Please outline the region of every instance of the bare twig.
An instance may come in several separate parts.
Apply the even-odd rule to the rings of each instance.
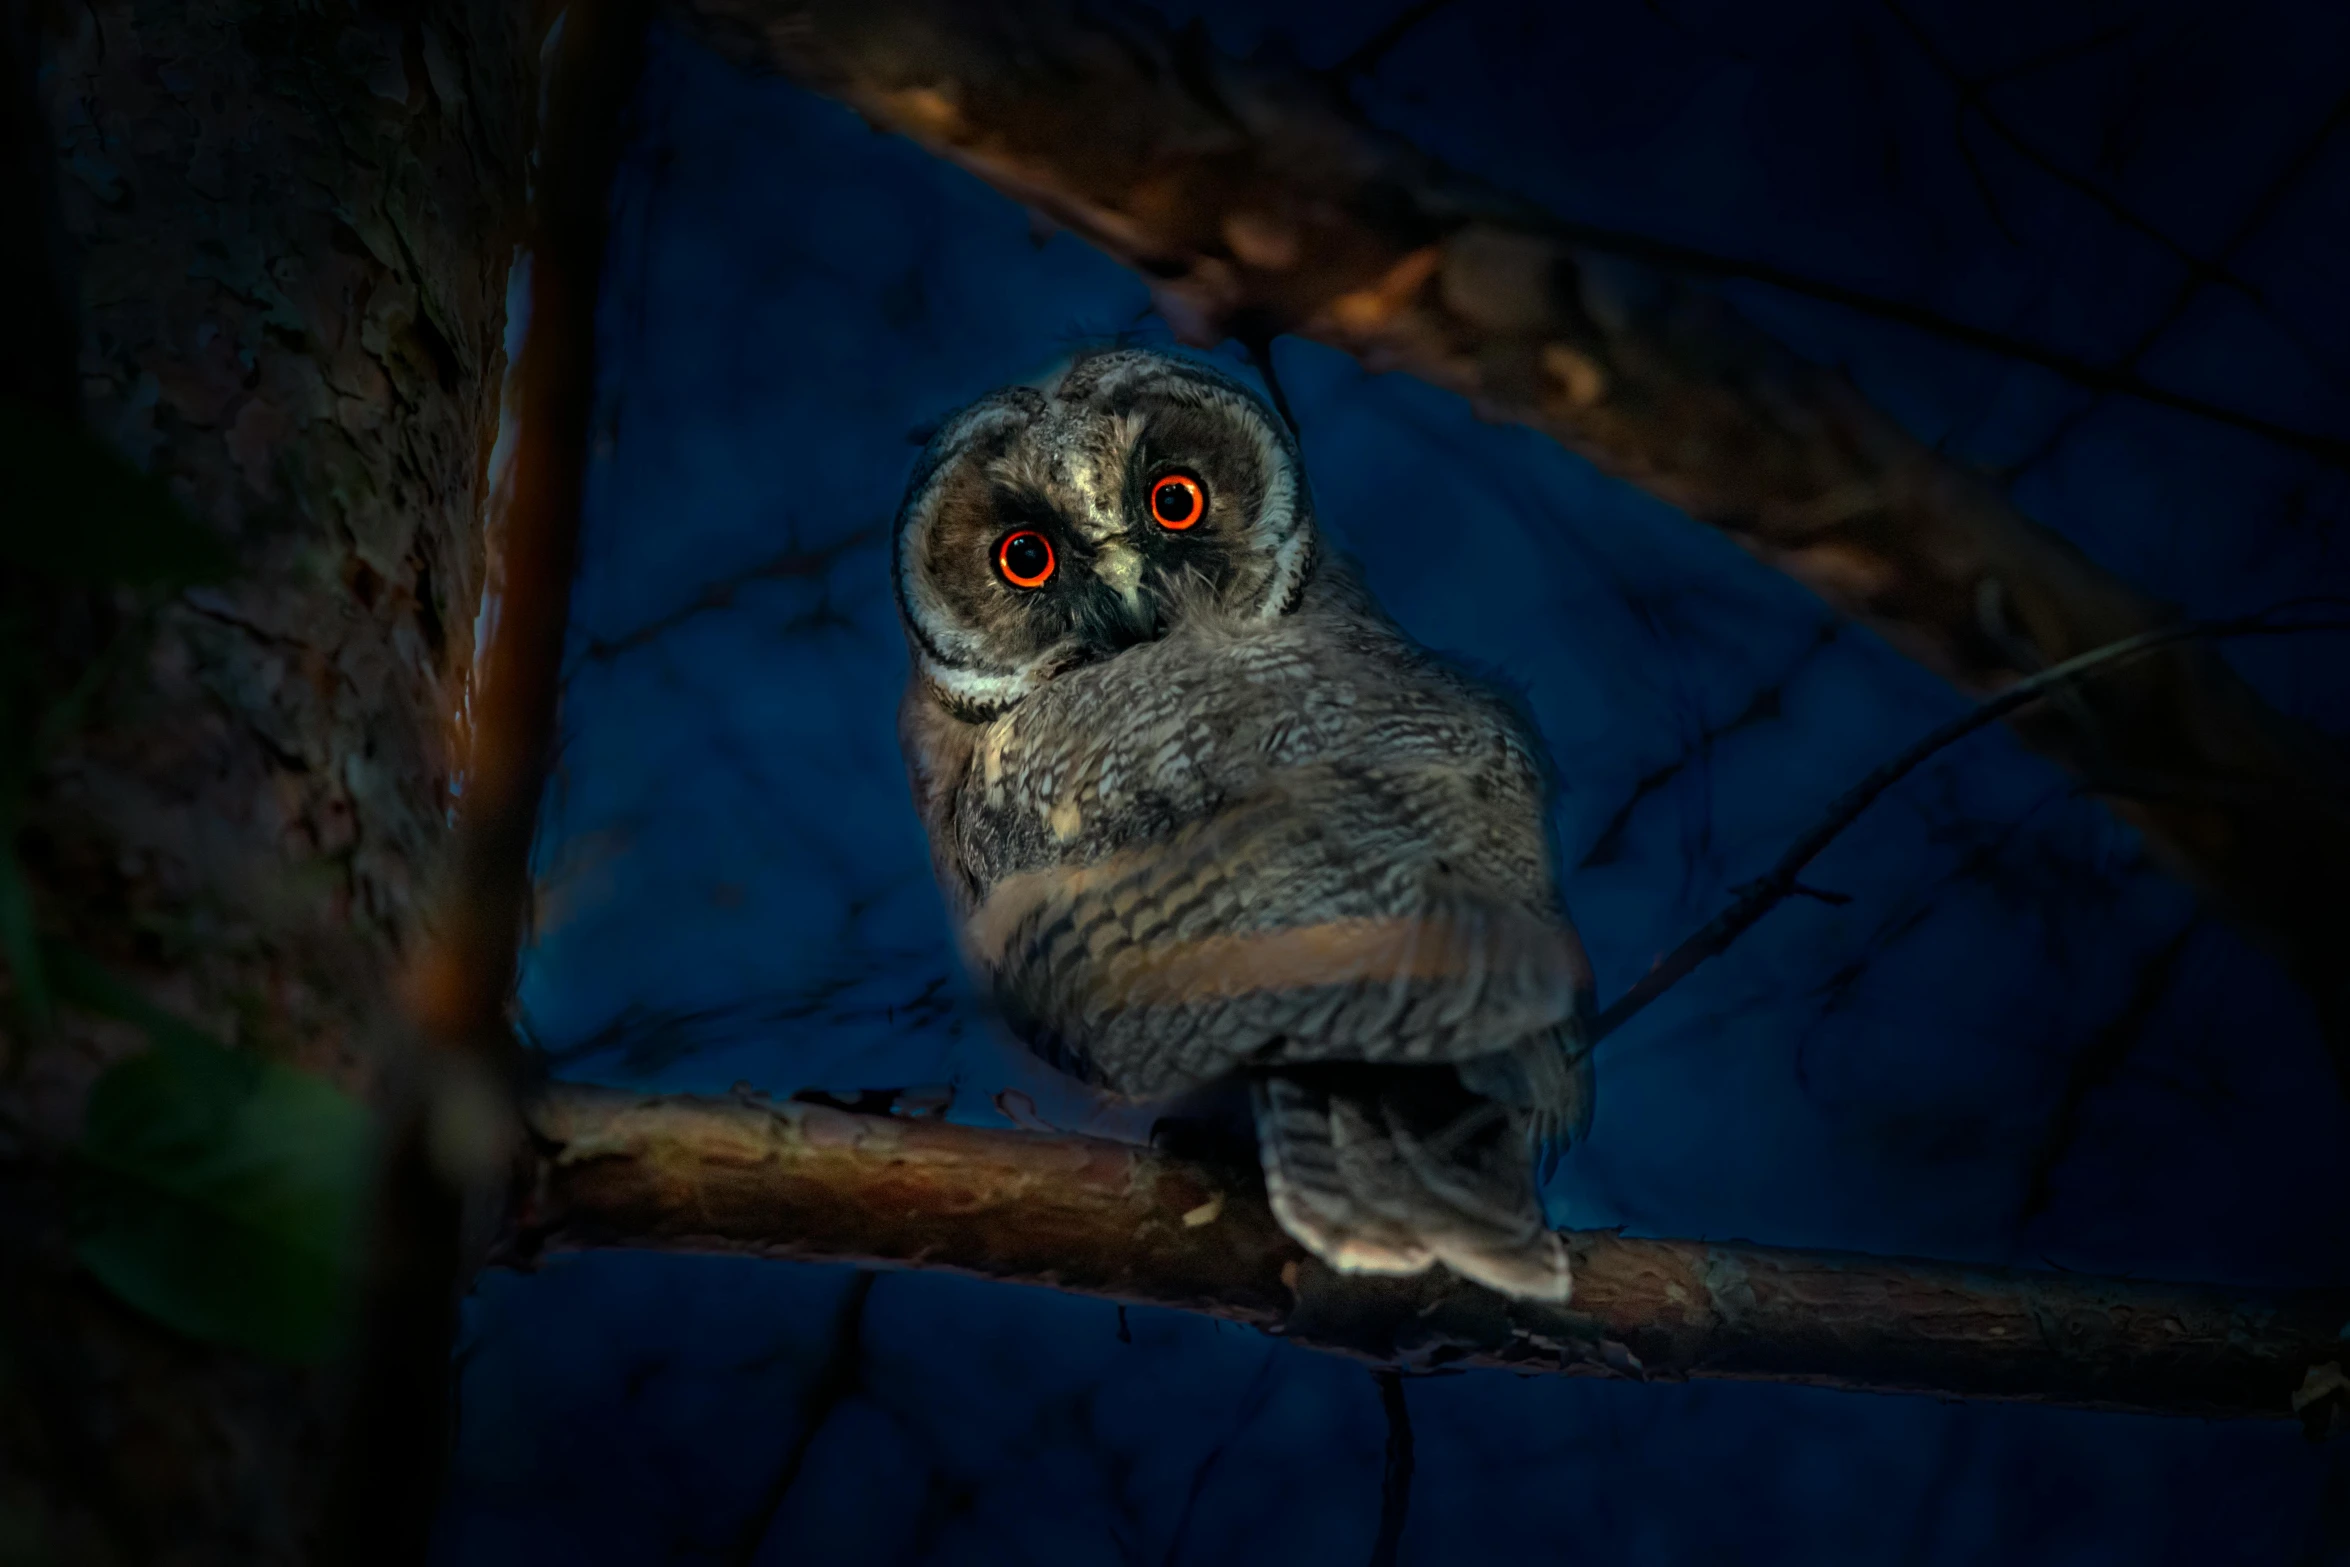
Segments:
[[[2019,1230],[2046,1211],[2052,1200],[2055,1173],[2074,1147],[2089,1098],[2114,1077],[2141,1040],[2146,1028],[2174,987],[2178,963],[2201,922],[2193,918],[2143,959],[2135,985],[2121,1009],[2076,1054],[2042,1140],[2027,1168],[2017,1224]]]
[[[2141,354],[2108,365],[2062,352],[2041,342],[1949,316],[1924,305],[1879,295],[1752,258],[1733,256],[1600,225],[1554,219],[1560,233],[1592,251],[1661,266],[1693,277],[1760,284],[1901,326],[1927,336],[2048,372],[2093,394],[2125,397],[2241,431],[2337,466],[2350,465],[2350,440],[2291,426],[2151,382],[2136,367]],[[2006,226],[1993,208],[1995,223]]]
[[[863,1326],[867,1301],[878,1275],[863,1269],[852,1276],[837,1307],[832,1349],[802,1398],[799,1425],[782,1460],[756,1506],[739,1529],[728,1559],[737,1567],[750,1567],[804,1468],[814,1443],[828,1419],[859,1387],[863,1374]]]
[[[1408,1512],[1415,1463],[1413,1430],[1402,1375],[1391,1367],[1374,1372],[1387,1426],[1387,1438],[1382,1473],[1380,1516],[1369,1567],[1395,1567]]]
[[[755,563],[705,584],[689,601],[621,634],[590,640],[580,655],[584,662],[603,662],[649,644],[703,614],[732,607],[742,590],[753,583],[783,581],[823,581],[841,557],[882,540],[883,529],[870,525],[855,529],[821,545],[809,547],[795,543]]]
[[[2230,267],[2245,246],[2261,232],[2287,195],[2301,183],[2335,133],[2350,120],[2350,89],[2344,92],[2257,197],[2227,240],[2212,255],[2214,267]],[[2167,305],[2139,332],[2117,361],[2115,369],[2132,374],[2143,360],[2184,319],[2188,309],[2210,279],[2204,272],[2190,270],[2174,291]],[[2064,416],[2028,451],[2002,470],[2010,480],[2052,456],[2099,405],[2094,397]]]
[[[1451,4],[1453,0],[1413,0],[1331,67],[1332,74],[1342,80],[1372,74],[1411,32]]]
[[[1727,533],[1965,689],[1981,693],[2164,623],[2167,613],[2016,510],[1989,478],[1933,451],[1862,399],[1844,377],[1791,355],[1691,280],[1731,272],[1790,288],[1808,282],[1572,224],[1450,169],[1366,121],[1337,84],[1280,58],[1233,59],[1196,33],[1056,0],[675,0],[679,14],[717,46],[847,102],[877,125],[906,134],[1142,272],[1167,319],[1191,342],[1291,330],[1461,394],[1488,418],[1524,423]],[[2269,787],[2261,804],[2207,790],[2108,798],[2158,855],[2271,942],[2340,1020],[2337,1055],[2350,1067],[2350,1011],[2337,954],[2350,944],[2350,821],[2327,742],[2277,715],[2208,651],[2176,642],[2087,692],[2077,710],[2046,703],[2015,718],[2025,742],[2086,777],[2127,768],[2192,784],[2211,778]],[[2114,390],[2156,394],[2131,372],[2067,366]],[[2044,349],[1977,336],[1987,349],[2051,365]],[[2343,441],[2300,431],[2299,445],[2345,461]]]
[[[815,1105],[634,1095],[579,1085],[555,1085],[528,1109],[543,1158],[500,1260],[521,1265],[547,1250],[618,1246],[931,1268],[1206,1314],[1259,1327],[1302,1346],[1412,1369],[1454,1364],[1648,1380],[1718,1377],[2202,1415],[2291,1418],[2343,1360],[2350,1292],[2261,1293],[1594,1232],[1569,1232],[1575,1298],[1564,1306],[1510,1300],[1436,1270],[1405,1280],[1336,1274],[1308,1255],[1274,1223],[1254,1174],[1088,1137],[990,1130],[934,1120],[862,1116]]]
[[[1270,1400],[1276,1380],[1277,1356],[1273,1347],[1268,1345],[1234,1407],[1233,1414],[1224,1432],[1195,1467],[1162,1560],[1162,1567],[1181,1567],[1189,1543],[1191,1526],[1208,1483],[1230,1454],[1234,1444],[1255,1424]]]
[[[1692,745],[1672,760],[1642,775],[1578,862],[1578,869],[1590,869],[1613,863],[1619,858],[1633,819],[1647,798],[1668,786],[1692,765],[1702,765],[1718,742],[1751,726],[1780,716],[1787,689],[1821,652],[1835,643],[1843,628],[1842,623],[1830,619],[1822,624],[1816,636],[1777,678],[1758,688],[1739,712],[1720,724],[1702,725]]]
[[[2022,134],[1988,100],[1988,90],[1996,78],[1969,78],[1947,54],[1924,24],[1899,0],[1881,0],[1884,8],[1911,38],[1921,54],[1948,83],[1956,97],[1960,125],[1957,139],[1965,147],[1965,122],[1969,112],[2015,154],[2050,179],[2094,205],[2119,226],[2153,244],[2188,272],[2190,288],[2208,284],[2230,289],[2246,300],[2288,340],[2308,351],[2310,334],[2278,315],[2262,288],[2231,270],[2234,245],[2207,259],[2188,248],[2101,186],[2062,165]]]
[[[1767,874],[1746,885],[1730,907],[1658,961],[1644,977],[1598,1015],[1588,1037],[1594,1046],[1705,961],[1717,955],[1788,897],[1810,892],[1799,883],[1800,873],[1888,789],[1943,749],[1998,720],[2097,673],[2184,640],[2350,630],[2350,619],[2279,621],[2271,610],[2238,619],[2186,623],[2151,631],[2094,649],[2024,680],[1933,731],[1872,772],[1833,803],[1818,822],[1789,848]]]
[[[442,901],[409,978],[409,1002],[424,1050],[392,1070],[361,1342],[328,1513],[329,1556],[347,1563],[411,1564],[423,1560],[445,1459],[450,1358],[458,1291],[470,1270],[464,1238],[468,1209],[479,1209],[514,1155],[512,1090],[522,1070],[507,1013],[528,898],[527,862],[552,739],[594,395],[594,319],[603,249],[606,193],[640,62],[648,6],[628,1],[565,9],[545,94],[532,214],[530,325],[519,362],[520,410],[490,643],[475,700],[460,817]]]

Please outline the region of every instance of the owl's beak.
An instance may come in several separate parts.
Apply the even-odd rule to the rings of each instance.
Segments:
[[[1156,613],[1141,591],[1142,561],[1139,555],[1122,545],[1112,543],[1103,547],[1093,563],[1096,578],[1116,595],[1129,626],[1139,637],[1148,638],[1156,631]]]

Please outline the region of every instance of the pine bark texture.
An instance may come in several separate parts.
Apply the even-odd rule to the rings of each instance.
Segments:
[[[234,576],[166,603],[56,753],[41,758],[18,838],[44,934],[88,953],[161,1006],[223,1038],[370,1091],[402,967],[443,854],[476,614],[484,594],[487,459],[497,422],[507,274],[519,230],[536,66],[524,10],[483,0],[317,6],[274,0],[98,0],[43,12],[37,122],[51,144],[59,234],[11,233],[9,248],[56,241],[81,328],[70,384],[89,427],[154,475],[234,552]],[[184,1341],[120,1306],[75,1271],[67,1254],[62,1171],[97,1073],[145,1044],[139,1031],[65,1009],[49,1037],[13,1040],[14,1072],[0,1088],[0,1215],[10,1270],[0,1440],[11,1539],[55,1562],[277,1563],[309,1560],[331,1442],[331,1378]],[[122,634],[131,611],[117,591],[52,592],[18,581],[9,596],[32,620],[48,686],[59,690]]]
[[[752,68],[781,72],[952,161],[1144,274],[1177,333],[1202,344],[1296,332],[1461,394],[1487,418],[1528,425],[1733,538],[1968,692],[1987,695],[2039,669],[2161,623],[2169,612],[2013,508],[1988,478],[1940,456],[1865,401],[1841,375],[1799,359],[1669,266],[1596,246],[1550,214],[1450,169],[1366,121],[1336,81],[1279,58],[1223,55],[1198,27],[1176,32],[1138,12],[1064,0],[687,0],[678,8],[691,30]],[[2013,719],[2023,739],[2098,789],[2164,859],[2275,946],[2327,1009],[2339,1067],[2350,1073],[2350,978],[2337,956],[2350,941],[2350,812],[2338,749],[2280,718],[2207,649],[2183,646]]]
[[[2350,1292],[2270,1294],[1734,1244],[1571,1233],[1574,1296],[1564,1307],[1508,1299],[1436,1269],[1406,1280],[1335,1275],[1276,1226],[1254,1177],[1103,1139],[1006,1132],[808,1104],[647,1096],[567,1084],[550,1090],[529,1110],[544,1162],[515,1219],[505,1260],[521,1266],[553,1250],[620,1246],[933,1268],[1212,1315],[1251,1325],[1307,1347],[1420,1370],[1446,1364],[1650,1380],[1715,1377],[2174,1414],[2330,1421],[2340,1398]]]

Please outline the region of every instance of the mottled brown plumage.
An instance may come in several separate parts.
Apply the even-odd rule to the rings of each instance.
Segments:
[[[1284,1227],[1339,1268],[1410,1273],[1436,1261],[1510,1292],[1563,1299],[1568,1273],[1535,1196],[1534,1159],[1580,1132],[1592,1102],[1580,1044],[1590,999],[1589,967],[1556,898],[1543,823],[1543,774],[1532,737],[1504,703],[1409,641],[1318,542],[1295,448],[1259,401],[1208,365],[1171,356],[1119,350],[1080,358],[1050,387],[997,392],[947,423],[919,462],[897,530],[895,578],[915,664],[900,726],[919,807],[970,958],[1018,1032],[1050,1059],[1120,1095],[1163,1098],[1239,1076],[1248,1080],[1270,1195]],[[1159,521],[1155,487],[1170,474],[1205,491],[1205,515],[1179,530]],[[1049,544],[1052,576],[1030,589],[1001,562],[1006,542],[1025,531]]]

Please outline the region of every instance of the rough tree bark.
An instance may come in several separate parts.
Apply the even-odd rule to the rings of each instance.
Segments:
[[[283,0],[99,0],[49,11],[36,129],[53,150],[61,235],[12,221],[0,246],[18,257],[53,240],[80,306],[78,359],[59,368],[90,428],[169,487],[234,556],[232,576],[166,603],[60,749],[42,758],[15,829],[42,933],[86,952],[159,1005],[242,1048],[318,1070],[365,1094],[394,987],[442,853],[484,563],[485,473],[500,392],[506,275],[520,217],[536,58],[522,9],[483,0],[320,7]],[[10,1533],[48,1561],[246,1563],[307,1561],[326,1476],[332,1377],[182,1340],[122,1306],[74,1268],[65,1248],[62,1172],[92,1079],[146,1042],[136,1029],[65,1009],[48,1035],[9,1040],[13,1072],[0,1087],[0,1221],[8,1271],[0,1441]],[[12,578],[6,591],[33,643],[37,688],[60,691],[128,620],[122,593]]]
[[[1488,418],[1526,424],[1731,536],[1969,692],[1988,693],[2046,666],[2161,623],[2167,611],[2013,508],[1987,478],[1937,454],[1864,401],[1841,376],[1791,355],[1682,274],[1457,173],[1369,124],[1334,81],[1275,58],[1238,59],[1138,13],[1070,0],[685,0],[678,9],[691,31],[754,68],[777,70],[946,157],[1143,273],[1176,331],[1201,344],[1295,332],[1460,393]],[[2350,1074],[2350,976],[2338,956],[2350,939],[2350,814],[2337,750],[2280,719],[2207,649],[2184,646],[2012,721],[2027,742],[2083,777],[2175,867],[2272,943],[2329,1011],[2338,1067]]]
[[[939,1268],[1242,1321],[1308,1347],[1414,1368],[1448,1364],[1643,1379],[1719,1377],[2180,1414],[2331,1420],[2340,1399],[2350,1292],[2256,1293],[1726,1244],[1573,1233],[1574,1298],[1564,1307],[1510,1300],[1436,1270],[1402,1281],[1333,1274],[1277,1228],[1253,1177],[1098,1138],[1004,1132],[806,1104],[648,1096],[561,1085],[529,1108],[543,1162],[517,1213],[505,1261],[521,1266],[552,1250],[622,1246]]]

